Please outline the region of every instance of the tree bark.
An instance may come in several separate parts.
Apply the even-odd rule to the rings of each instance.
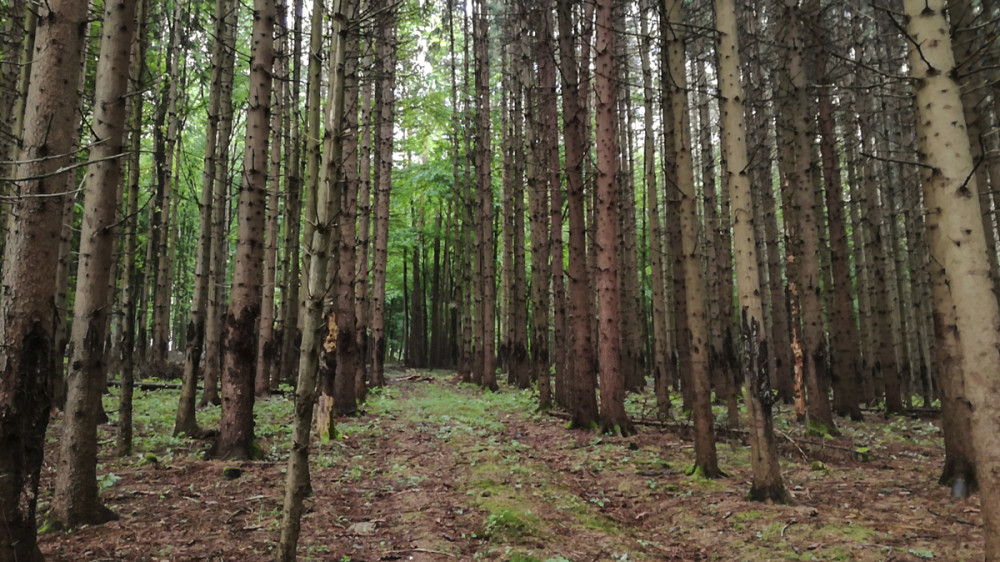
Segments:
[[[55,0],[38,6],[39,14],[34,61],[27,98],[22,141],[16,169],[11,213],[21,218],[8,224],[2,272],[2,302],[0,318],[0,442],[11,444],[0,458],[0,510],[4,515],[6,532],[0,534],[0,560],[42,561],[36,542],[35,515],[45,436],[51,404],[51,388],[57,357],[53,356],[53,327],[59,320],[52,306],[54,296],[59,234],[63,202],[44,195],[63,193],[67,174],[56,172],[71,162],[71,133],[80,120],[76,112],[87,7],[86,2]]]
[[[276,16],[275,0],[255,0],[254,7],[246,137],[242,179],[239,194],[237,239],[230,302],[225,321],[223,337],[222,412],[219,435],[214,453],[217,457],[227,459],[253,459],[254,424],[253,420],[256,343],[256,327],[260,317],[268,152],[268,141],[273,59],[273,34]]]
[[[582,57],[576,58],[576,40],[572,14],[573,0],[558,0],[557,7],[558,15],[561,88],[563,105],[563,121],[569,228],[569,288],[570,310],[569,320],[572,351],[570,403],[572,414],[571,427],[588,430],[597,424],[598,411],[595,387],[597,368],[591,336],[591,308],[592,296],[587,258],[584,192],[583,159],[587,147],[584,135],[585,123],[589,118],[586,106],[581,101],[580,65],[589,65],[589,59]],[[584,18],[591,18],[593,4],[587,4]]]
[[[97,477],[97,402],[101,400],[107,366],[105,360],[106,321],[111,303],[110,283],[114,269],[112,252],[116,230],[114,223],[121,182],[121,160],[125,147],[126,99],[132,38],[135,28],[135,0],[124,1],[105,4],[95,94],[95,112],[92,125],[93,141],[90,158],[101,161],[87,167],[85,213],[82,226],[71,338],[72,354],[68,376],[67,404],[63,426],[54,500],[55,517],[66,526],[104,522],[117,517],[99,501]]]
[[[595,118],[597,157],[596,196],[595,220],[597,228],[596,237],[597,298],[598,302],[598,347],[600,389],[600,416],[599,423],[601,431],[632,435],[635,430],[624,409],[625,382],[621,366],[621,339],[620,296],[618,282],[619,259],[617,249],[618,203],[616,179],[619,151],[616,145],[615,114],[617,102],[614,63],[615,34],[613,27],[613,0],[597,0],[595,10],[595,93],[596,97]]]
[[[711,388],[708,366],[708,325],[705,307],[705,282],[701,265],[702,258],[698,241],[699,226],[696,206],[686,74],[685,40],[681,34],[681,22],[684,21],[681,0],[664,0],[669,27],[663,31],[668,35],[668,59],[671,79],[669,92],[674,120],[672,125],[678,181],[679,200],[687,305],[688,333],[678,335],[689,340],[690,362],[691,368],[690,379],[693,385],[692,417],[695,431],[695,469],[708,478],[720,477],[715,445],[714,418],[711,407]]]
[[[936,215],[937,228],[930,229],[932,258],[943,267],[946,280],[952,293],[966,397],[971,405],[971,431],[976,453],[976,468],[981,494],[986,538],[985,559],[1000,559],[1000,417],[995,406],[1000,400],[1000,378],[996,357],[1000,341],[998,305],[992,291],[981,213],[959,87],[954,75],[955,61],[944,13],[944,0],[906,0],[907,32],[912,40],[909,61],[915,84],[918,138],[925,202],[930,213]]]
[[[384,365],[386,350],[385,320],[386,278],[390,195],[392,178],[395,98],[394,100],[396,53],[396,13],[393,8],[383,14],[384,19],[380,26],[381,32],[376,38],[376,59],[380,64],[376,71],[378,94],[376,101],[376,111],[378,115],[378,130],[376,143],[377,165],[376,206],[373,228],[374,247],[371,330],[372,334],[372,361],[371,374],[373,387],[385,385]]]
[[[741,314],[741,338],[742,366],[745,378],[748,411],[750,422],[751,461],[753,480],[749,494],[750,499],[760,501],[769,500],[786,504],[790,499],[781,478],[773,434],[772,406],[774,402],[767,367],[768,346],[761,324],[763,314],[760,297],[760,287],[752,218],[752,195],[749,178],[744,171],[747,165],[746,129],[744,116],[735,7],[733,0],[715,0],[716,26],[718,33],[718,67],[723,156],[725,164],[722,172],[728,177],[732,198],[731,210],[737,279],[738,300]]]

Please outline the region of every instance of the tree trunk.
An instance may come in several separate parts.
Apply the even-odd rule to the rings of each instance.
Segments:
[[[321,347],[331,354],[338,342],[336,317],[322,318],[323,303],[327,288],[326,264],[330,233],[333,223],[330,214],[333,206],[332,182],[324,182],[322,189],[318,181],[310,184],[310,189],[316,189],[317,193],[308,195],[308,200],[318,205],[307,212],[318,220],[311,230],[309,271],[305,314],[303,316],[303,337],[295,399],[295,416],[293,424],[293,443],[288,466],[278,560],[286,562],[295,560],[304,499],[310,489],[310,482],[308,462],[310,437]],[[335,0],[333,6],[334,40],[331,48],[332,66],[328,123],[332,126],[329,150],[324,152],[324,163],[328,166],[341,156],[339,147],[342,140],[342,132],[344,105],[344,65],[349,20],[348,16],[353,10],[353,0]],[[314,9],[312,25],[321,25],[323,10],[321,6]]]
[[[222,415],[215,453],[217,457],[227,459],[246,459],[254,457],[253,445],[254,435],[253,420],[256,343],[256,329],[260,316],[268,156],[268,141],[273,59],[273,36],[276,14],[275,0],[255,0],[252,32],[253,42],[250,71],[246,137],[242,179],[239,194],[237,239],[230,302],[225,321],[223,338]]]
[[[1000,559],[1000,424],[995,406],[1000,400],[996,354],[1000,341],[998,305],[992,291],[981,213],[959,88],[954,75],[955,62],[944,12],[944,0],[906,0],[907,31],[917,48],[911,46],[909,61],[916,91],[917,128],[925,201],[930,213],[936,215],[937,225],[928,225],[933,259],[943,267],[946,280],[952,292],[966,397],[971,405],[971,433],[976,452],[976,468],[981,492],[986,540],[985,558],[989,560]]]
[[[621,433],[624,437],[633,434],[635,430],[624,409],[625,382],[621,366],[621,339],[620,296],[618,282],[619,259],[617,250],[618,210],[617,162],[619,151],[616,145],[615,114],[617,102],[614,63],[615,34],[613,28],[613,0],[598,0],[595,9],[595,70],[597,171],[596,184],[597,205],[595,209],[596,235],[597,298],[599,315],[598,348],[600,385],[600,429],[605,432]]]
[[[794,162],[789,168],[789,190],[793,198],[792,204],[795,208],[795,220],[786,223],[798,276],[791,278],[798,286],[802,318],[802,339],[804,362],[804,376],[808,400],[808,416],[813,429],[823,434],[837,432],[824,382],[828,377],[824,347],[824,329],[821,293],[820,245],[818,236],[816,199],[812,179],[813,164],[811,142],[813,115],[806,92],[807,79],[803,53],[805,49],[802,25],[796,0],[785,0],[782,26],[775,28],[783,32],[787,65],[787,78],[790,88],[787,110],[793,127],[792,150]]]
[[[654,47],[648,24],[648,12],[652,7],[651,0],[642,0],[640,8],[640,30],[641,40],[640,51],[643,85],[644,136],[643,143],[643,179],[644,183],[649,261],[652,299],[652,335],[653,339],[650,365],[657,391],[658,412],[661,417],[667,417],[670,407],[669,396],[664,400],[660,393],[661,389],[666,389],[670,371],[667,366],[668,356],[665,286],[663,276],[663,257],[660,249],[661,229],[657,178],[656,173],[656,155],[654,94],[651,63],[649,54]]]
[[[227,210],[230,181],[229,174],[229,162],[230,140],[233,124],[233,84],[235,57],[236,26],[239,4],[230,0],[220,0],[225,3],[220,13],[223,19],[220,38],[223,52],[220,103],[220,114],[214,167],[212,219],[212,233],[209,272],[209,293],[206,318],[204,389],[200,405],[221,404],[219,389],[222,361],[222,322],[225,309],[226,252],[225,247],[228,234]]]
[[[275,311],[275,293],[277,278],[278,236],[280,211],[279,206],[279,195],[281,188],[281,178],[287,175],[287,169],[282,171],[282,121],[287,101],[283,98],[281,86],[288,81],[287,59],[284,55],[284,37],[287,32],[284,3],[279,3],[277,7],[277,21],[274,34],[281,39],[275,49],[275,76],[279,87],[272,90],[273,101],[269,125],[271,134],[270,161],[266,199],[266,213],[264,239],[264,266],[261,309],[254,389],[258,398],[270,395],[275,340],[274,335]]]
[[[372,361],[371,374],[373,387],[385,385],[384,364],[386,352],[385,318],[386,279],[389,215],[392,175],[395,101],[394,97],[396,54],[396,13],[393,8],[383,14],[384,19],[380,26],[381,32],[376,38],[376,59],[381,64],[376,71],[378,94],[376,101],[376,111],[378,115],[378,129],[376,145],[377,163],[376,207],[373,227],[374,247],[371,330],[372,334]]]
[[[479,277],[477,281],[480,285],[477,318],[478,331],[477,338],[479,344],[477,364],[482,366],[478,373],[474,370],[473,375],[483,387],[494,391],[498,389],[495,370],[495,270],[493,235],[493,212],[492,208],[490,118],[488,13],[483,0],[474,0],[472,4],[473,48],[475,59],[474,83],[475,87],[474,162],[475,169],[478,240]]]
[[[116,518],[99,500],[97,477],[97,403],[101,398],[107,368],[105,358],[106,321],[111,304],[110,284],[113,271],[113,247],[116,231],[114,225],[119,191],[121,187],[121,159],[125,146],[126,100],[132,39],[135,28],[135,0],[105,4],[95,94],[95,113],[92,126],[93,142],[90,158],[98,162],[87,167],[85,213],[82,226],[71,344],[73,349],[68,376],[68,390],[54,500],[55,515],[62,524],[69,526],[100,523]]]
[[[856,421],[861,419],[858,390],[861,382],[860,364],[857,344],[858,336],[854,319],[852,287],[850,276],[850,259],[842,195],[840,156],[837,152],[837,125],[835,120],[830,83],[826,65],[830,55],[825,23],[817,0],[810,0],[811,29],[814,45],[816,81],[818,83],[820,144],[830,239],[831,264],[833,279],[833,310],[829,312],[831,319],[831,361],[835,408],[837,414],[850,417]]]
[[[695,469],[708,478],[720,477],[715,445],[714,418],[711,408],[711,388],[708,366],[708,326],[705,305],[705,284],[701,264],[702,258],[698,242],[699,229],[694,182],[686,72],[685,42],[680,30],[683,19],[681,0],[666,0],[665,5],[669,27],[663,31],[668,34],[668,59],[671,79],[669,92],[674,120],[672,125],[678,180],[679,201],[687,304],[688,333],[678,335],[689,340],[690,362],[691,368],[690,379],[693,385],[692,419],[695,431]]]
[[[716,26],[718,33],[718,67],[723,158],[725,165],[723,172],[728,177],[732,198],[731,212],[734,234],[738,297],[741,316],[741,338],[742,366],[745,378],[748,413],[750,420],[751,465],[753,470],[753,481],[748,495],[751,500],[785,503],[790,499],[781,479],[773,433],[772,407],[773,399],[767,366],[768,346],[761,323],[763,314],[760,297],[760,287],[753,226],[748,218],[753,216],[749,177],[742,172],[747,166],[746,130],[744,116],[735,7],[733,0],[715,0]]]
[[[571,427],[589,429],[596,425],[598,413],[595,391],[596,361],[591,335],[591,301],[592,297],[587,259],[584,195],[583,157],[587,147],[584,136],[585,124],[588,119],[587,110],[581,99],[580,67],[590,62],[582,56],[577,60],[571,0],[558,0],[557,7],[558,15],[561,88],[563,107],[563,121],[569,228],[569,297],[570,309],[569,322],[571,338],[570,403],[572,414]],[[585,10],[585,18],[591,17],[593,4],[588,4]]]
[[[215,5],[214,26],[216,39],[213,43],[211,85],[209,96],[205,146],[205,155],[199,216],[200,224],[197,244],[194,287],[189,319],[182,388],[174,429],[174,435],[200,436],[201,431],[197,424],[195,410],[196,388],[201,368],[201,362],[205,339],[207,303],[209,298],[210,266],[212,247],[213,211],[216,207],[213,192],[217,161],[216,156],[221,102],[224,56],[224,46],[222,40],[226,0],[217,0]],[[214,361],[212,357],[207,357],[206,362]]]
[[[0,369],[3,390],[0,394],[0,442],[10,445],[0,457],[0,510],[4,515],[6,532],[0,534],[0,560],[42,561],[36,542],[35,514],[45,435],[51,404],[51,388],[57,357],[52,356],[53,326],[59,321],[53,308],[62,200],[35,196],[63,192],[67,177],[57,171],[71,162],[71,132],[79,122],[76,111],[87,7],[85,2],[54,0],[40,6],[35,56],[27,97],[24,130],[16,170],[11,213],[21,220],[9,222],[3,259]]]
[[[338,415],[350,415],[357,411],[358,390],[357,386],[357,371],[363,364],[357,342],[357,321],[355,313],[355,273],[359,178],[358,137],[358,118],[359,82],[358,72],[360,39],[356,30],[350,30],[345,44],[344,95],[344,122],[341,129],[343,162],[339,226],[340,230],[339,265],[336,283],[336,307],[338,320],[337,361],[337,371],[334,381],[334,408]],[[349,8],[346,17],[353,20],[353,8]]]

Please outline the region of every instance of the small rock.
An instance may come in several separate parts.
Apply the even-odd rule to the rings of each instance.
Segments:
[[[376,522],[369,521],[367,522],[358,522],[351,525],[347,530],[348,533],[366,536],[374,534],[376,526]]]

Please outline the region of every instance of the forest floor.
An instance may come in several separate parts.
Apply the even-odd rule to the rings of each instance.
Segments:
[[[388,386],[370,396],[360,417],[338,420],[339,437],[328,442],[315,441],[310,462],[315,495],[308,499],[299,551],[301,560],[509,560],[514,561],[675,560],[982,560],[983,536],[978,497],[956,501],[936,481],[944,455],[937,420],[871,415],[861,424],[841,420],[842,438],[810,437],[783,412],[777,421],[783,476],[796,501],[791,507],[746,502],[750,479],[749,448],[741,431],[721,432],[717,450],[726,478],[711,480],[685,474],[694,462],[691,430],[685,422],[641,426],[638,436],[623,438],[567,429],[565,420],[537,412],[534,394],[508,388],[493,394],[456,381],[453,373],[391,372]],[[280,395],[258,402],[256,432],[268,460],[234,463],[201,460],[208,442],[170,437],[178,391],[154,390],[136,393],[136,455],[121,459],[113,457],[114,427],[102,427],[99,476],[103,499],[121,518],[105,525],[41,533],[40,545],[48,560],[270,560],[278,540],[291,422],[291,401]],[[43,523],[51,502],[59,419],[51,426],[38,515]],[[653,418],[654,398],[642,394],[628,400],[635,418]],[[219,408],[198,411],[204,427],[217,425]],[[241,467],[242,477],[225,480],[224,467]],[[112,395],[106,403],[109,411],[118,406]]]

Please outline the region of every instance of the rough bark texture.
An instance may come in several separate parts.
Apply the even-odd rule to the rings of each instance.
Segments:
[[[196,386],[200,375],[202,354],[204,349],[207,307],[209,295],[210,267],[212,240],[212,220],[214,204],[214,187],[219,118],[224,58],[224,47],[222,43],[222,29],[227,0],[217,0],[215,4],[214,26],[216,39],[213,43],[211,83],[209,96],[205,146],[204,170],[202,180],[201,203],[199,209],[199,230],[196,253],[195,276],[191,306],[187,329],[187,339],[181,395],[175,420],[174,433],[195,436],[200,433],[195,414]]]
[[[273,34],[276,16],[275,0],[255,0],[254,7],[246,137],[242,180],[239,194],[237,239],[230,300],[223,333],[222,416],[215,454],[221,458],[245,459],[253,457],[254,360],[256,356],[256,327],[260,316],[267,173],[269,125],[273,58]]]
[[[992,289],[980,208],[959,88],[954,76],[955,61],[944,13],[944,0],[906,0],[907,31],[913,40],[909,60],[915,81],[918,137],[925,199],[929,212],[937,215],[937,230],[930,235],[938,242],[932,244],[932,258],[941,264],[953,298],[966,396],[972,408],[971,421],[986,538],[985,559],[1000,559],[1000,414],[995,405],[1000,401],[1000,375],[996,358],[1000,337],[997,327],[1000,317]]]
[[[131,132],[129,151],[128,176],[125,186],[127,192],[125,209],[123,250],[120,287],[120,304],[122,315],[119,346],[120,380],[117,456],[127,456],[133,453],[132,432],[133,427],[134,358],[136,303],[135,271],[136,267],[137,227],[142,125],[142,96],[132,96],[129,116]],[[145,53],[147,38],[148,5],[146,0],[140,0],[137,9],[138,26],[130,64],[130,95],[142,89],[144,81]],[[178,412],[187,404],[193,413],[195,400],[194,390],[197,380],[191,386],[189,403],[181,399]]]
[[[618,204],[616,177],[618,152],[615,129],[616,89],[613,58],[615,40],[613,26],[613,0],[597,0],[595,11],[595,67],[597,172],[596,181],[597,205],[595,209],[598,318],[598,347],[600,387],[600,427],[602,431],[632,435],[634,428],[624,409],[625,382],[621,367],[621,351],[620,298],[618,282],[619,263],[617,250]]]
[[[480,235],[479,254],[481,273],[479,281],[482,285],[481,308],[478,312],[481,332],[478,339],[481,346],[477,351],[482,367],[479,374],[481,385],[491,390],[498,390],[495,369],[495,269],[493,231],[493,204],[491,178],[490,95],[489,86],[489,41],[487,8],[483,0],[473,0],[473,38],[475,58],[475,109],[476,117],[474,137],[475,145],[474,157],[478,222],[478,231]]]
[[[680,211],[687,304],[688,333],[678,335],[689,340],[691,379],[693,386],[692,418],[695,430],[695,468],[708,479],[720,476],[715,446],[714,421],[711,406],[711,389],[708,366],[708,323],[705,305],[705,282],[701,265],[702,258],[698,238],[699,223],[697,214],[692,155],[685,58],[685,46],[681,28],[683,17],[681,0],[665,0],[669,27],[664,32],[668,34],[668,58],[671,78],[670,94],[674,120],[672,124],[680,201]]]
[[[376,205],[373,229],[374,247],[371,330],[372,336],[372,359],[371,374],[373,386],[384,386],[384,364],[386,349],[385,326],[385,307],[389,209],[392,176],[394,115],[395,105],[394,95],[396,52],[396,10],[390,10],[384,14],[380,32],[376,39],[376,60],[380,63],[375,75],[378,81],[376,103],[378,129],[376,145],[377,163]]]
[[[358,172],[358,115],[359,85],[358,69],[360,40],[356,28],[345,37],[344,97],[343,122],[341,126],[342,159],[343,163],[339,226],[340,230],[339,265],[336,283],[336,307],[338,319],[337,368],[334,384],[334,409],[339,416],[356,413],[358,396],[357,371],[363,364],[357,339],[357,321],[355,313],[355,275],[359,177]],[[347,17],[353,20],[353,13],[347,12]]]
[[[780,29],[783,35],[789,85],[786,111],[790,112],[793,163],[789,166],[787,179],[792,200],[788,203],[795,208],[794,220],[786,222],[786,230],[791,245],[798,275],[790,277],[797,285],[801,308],[804,367],[804,377],[807,395],[809,421],[818,432],[836,432],[829,400],[823,381],[827,379],[821,292],[820,248],[817,221],[816,193],[812,180],[813,162],[812,157],[813,113],[806,90],[807,78],[804,57],[804,36],[797,1],[786,0]]]
[[[525,28],[519,35],[523,38],[520,42],[520,63],[517,67],[517,85],[525,91],[523,104],[526,120],[526,141],[528,146],[526,167],[530,231],[530,246],[532,270],[531,291],[531,374],[524,382],[529,385],[531,380],[548,380],[551,362],[549,347],[549,314],[550,308],[549,287],[550,256],[547,233],[548,203],[550,191],[545,188],[545,178],[542,164],[545,155],[539,140],[541,121],[537,107],[538,87],[530,70],[533,64],[532,46],[528,40],[529,34]]]
[[[332,228],[333,192],[332,180],[309,184],[315,193],[307,194],[308,201],[316,206],[306,212],[318,220],[310,230],[308,282],[303,319],[303,336],[296,389],[292,444],[287,473],[280,541],[277,559],[283,561],[295,560],[304,500],[311,487],[308,463],[310,438],[321,350],[328,355],[335,354],[338,341],[337,318],[335,314],[323,319],[324,301],[328,290],[327,263]],[[349,14],[353,11],[353,0],[336,0],[333,5],[334,40],[331,47],[332,67],[327,118],[329,141],[323,155],[325,167],[337,169],[340,165],[344,103],[344,67]],[[321,25],[323,10],[321,6],[314,8],[312,25]]]
[[[97,403],[101,398],[107,366],[104,351],[108,312],[111,304],[110,284],[114,269],[113,254],[115,213],[121,184],[121,159],[124,149],[129,62],[135,25],[135,0],[105,3],[96,86],[91,159],[103,161],[92,164],[87,170],[85,214],[82,224],[71,339],[72,353],[68,375],[68,390],[57,475],[54,505],[55,516],[63,525],[72,526],[88,523],[103,523],[115,517],[98,499],[97,466]]]
[[[273,101],[270,119],[270,161],[266,199],[266,213],[264,239],[264,268],[262,290],[261,316],[259,324],[259,339],[256,355],[255,395],[259,397],[270,395],[275,340],[275,298],[278,252],[278,235],[280,211],[279,206],[279,195],[282,183],[281,179],[287,174],[287,170],[282,170],[282,121],[285,101],[282,96],[282,85],[288,81],[287,59],[283,54],[283,40],[275,47],[274,73],[279,87],[273,88],[272,97]],[[278,0],[277,13],[276,37],[283,38],[286,33],[284,4]]]
[[[857,420],[861,419],[859,393],[861,377],[860,364],[857,342],[859,338],[854,320],[852,285],[850,274],[850,259],[843,201],[840,156],[837,152],[837,125],[834,114],[830,80],[827,69],[827,60],[830,56],[827,33],[818,0],[810,0],[811,29],[814,46],[816,80],[818,84],[820,145],[824,185],[830,237],[831,266],[833,279],[832,294],[833,308],[830,312],[831,374],[834,391],[834,408],[836,413]]]
[[[741,334],[742,365],[747,391],[747,408],[750,420],[751,464],[754,477],[748,497],[757,500],[770,500],[783,503],[790,500],[781,478],[774,439],[771,411],[773,399],[767,366],[767,343],[760,323],[763,315],[760,297],[760,287],[754,235],[751,187],[746,173],[747,155],[742,87],[740,80],[740,62],[734,0],[715,0],[718,37],[718,67],[723,156],[726,164],[723,170],[728,179],[732,196],[732,215],[735,262],[737,277],[738,300],[742,317]]]
[[[0,311],[0,437],[4,452],[0,459],[0,512],[6,522],[0,535],[0,559],[25,561],[42,560],[36,542],[35,512],[54,372],[53,329],[58,319],[52,306],[63,201],[59,198],[31,196],[63,192],[67,174],[53,172],[70,163],[71,133],[80,120],[76,110],[87,6],[84,2],[55,0],[40,6],[33,66],[24,119],[24,131],[14,187],[11,211],[22,220],[10,222],[4,249]]]
[[[652,313],[652,351],[649,363],[654,379],[655,389],[665,388],[669,374],[667,363],[667,339],[666,300],[663,270],[663,262],[660,244],[662,234],[659,205],[659,191],[656,172],[656,131],[654,126],[655,112],[655,98],[650,57],[653,46],[648,23],[648,13],[652,7],[651,0],[642,0],[640,11],[640,51],[643,87],[644,128],[643,147],[643,176],[646,199],[645,204],[649,252],[649,267],[651,271]],[[658,392],[659,416],[668,416],[670,405],[669,399],[663,400]]]
[[[212,224],[212,237],[210,259],[209,301],[207,309],[205,345],[204,390],[199,404],[221,404],[219,390],[222,356],[222,327],[223,315],[226,308],[225,290],[226,270],[226,241],[228,230],[227,214],[230,179],[229,168],[230,139],[233,125],[233,82],[235,58],[236,22],[240,4],[229,0],[222,0],[226,3],[221,12],[223,16],[221,41],[223,51],[218,136],[214,168]]]
[[[557,399],[566,395],[566,384],[568,379],[566,359],[570,348],[566,344],[566,293],[564,277],[563,222],[562,218],[563,198],[560,169],[558,117],[556,86],[556,70],[554,57],[552,5],[550,0],[540,0],[538,4],[537,33],[538,73],[542,127],[540,140],[543,148],[540,171],[547,171],[545,180],[549,193],[549,256],[551,267],[552,315],[552,341],[550,355],[555,359],[554,385],[550,383],[548,376],[539,379],[540,404],[544,407],[548,406],[554,393]]]
[[[584,202],[583,158],[586,147],[583,134],[588,111],[581,101],[580,64],[589,65],[589,61],[578,61],[575,56],[576,52],[571,0],[558,0],[559,46],[562,82],[563,120],[569,225],[569,286],[570,314],[569,318],[572,352],[570,404],[573,416],[572,427],[588,429],[597,422],[598,412],[595,390],[596,366],[591,337],[591,298],[589,269],[587,264],[586,233]]]

